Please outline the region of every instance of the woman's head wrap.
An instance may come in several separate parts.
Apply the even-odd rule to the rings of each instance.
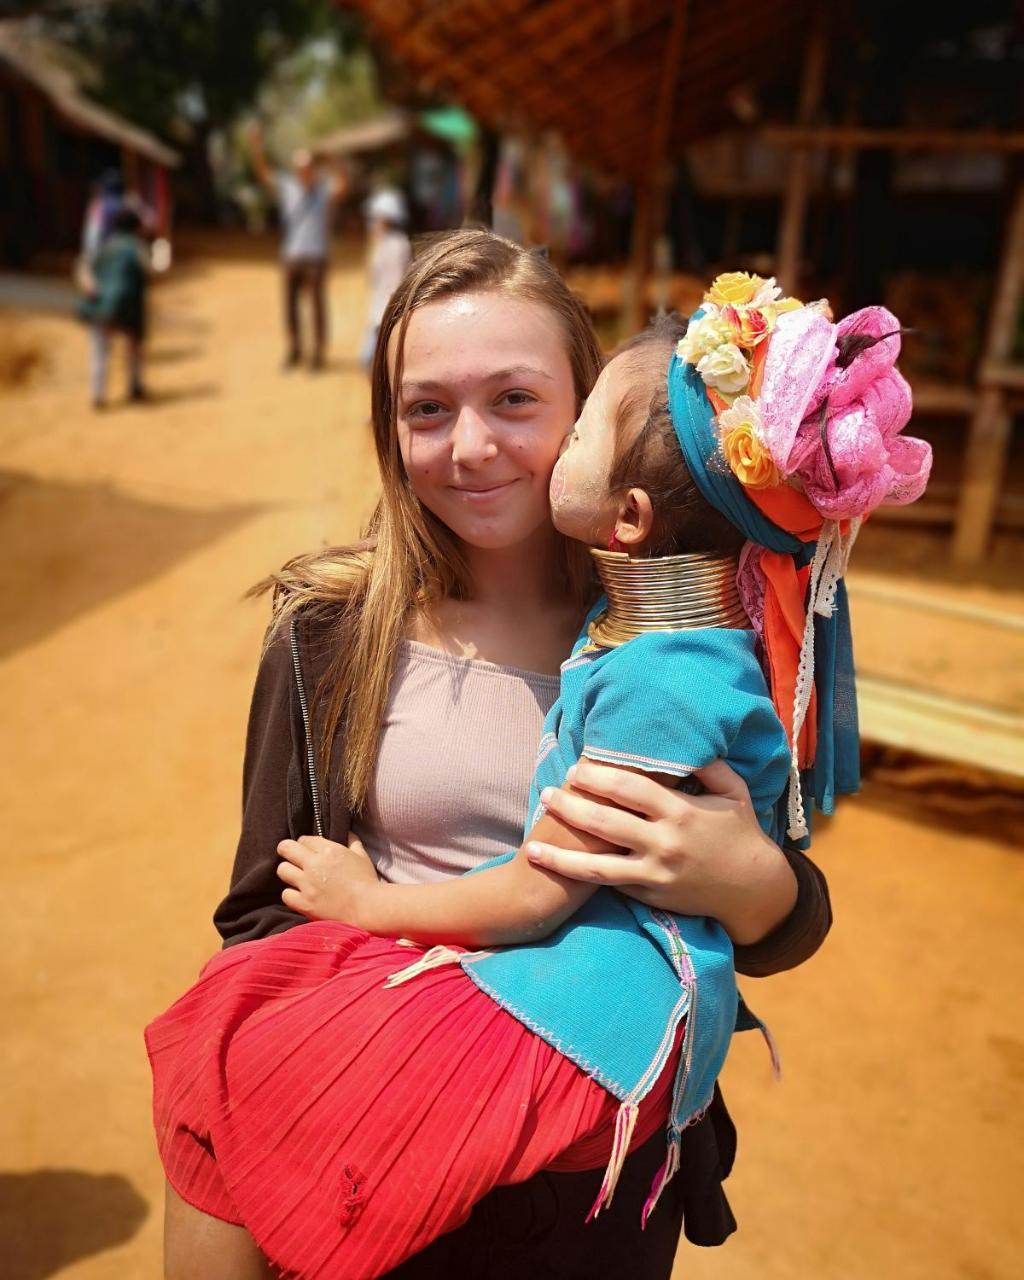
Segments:
[[[716,280],[671,361],[668,376],[669,408],[683,455],[697,488],[747,539],[738,580],[746,609],[762,640],[769,685],[793,752],[786,827],[794,839],[808,835],[805,794],[826,814],[833,811],[835,795],[858,789],[859,744],[848,609],[843,576],[860,521],[879,504],[908,504],[923,493],[932,462],[928,443],[899,435],[911,414],[910,388],[893,365],[900,349],[900,322],[882,307],[867,308],[834,325],[825,304],[802,305],[779,297],[774,282],[736,274]]]

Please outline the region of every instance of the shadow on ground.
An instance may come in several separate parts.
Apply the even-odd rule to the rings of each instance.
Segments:
[[[76,1261],[123,1244],[136,1234],[150,1212],[147,1202],[127,1179],[117,1174],[95,1174],[73,1169],[42,1169],[26,1172],[0,1174],[0,1255],[5,1280],[44,1280]]]
[[[221,394],[220,385],[215,383],[198,383],[193,385],[180,387],[155,387],[147,381],[145,399],[141,404],[128,400],[118,398],[118,391],[116,387],[103,412],[108,412],[128,408],[134,410],[167,405],[188,401],[213,398]]]
[[[163,573],[180,560],[230,532],[259,513],[262,508],[252,503],[204,511],[139,500],[105,484],[77,485],[40,479],[21,473],[0,470],[0,543],[6,550],[0,561],[0,596],[9,603],[0,617],[0,658],[32,644],[82,614]]]
[[[965,838],[981,834],[1016,851],[1024,850],[1024,780],[1000,775],[970,765],[929,759],[898,749],[873,746],[862,748],[863,788],[858,802],[902,820],[906,820]]]

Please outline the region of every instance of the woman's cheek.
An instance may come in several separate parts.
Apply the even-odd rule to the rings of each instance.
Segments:
[[[444,447],[437,442],[424,435],[410,435],[403,451],[403,458],[407,473],[414,486],[443,482],[447,473],[446,468],[447,453]]]

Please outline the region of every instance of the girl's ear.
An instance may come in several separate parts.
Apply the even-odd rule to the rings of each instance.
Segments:
[[[639,488],[631,488],[627,492],[621,502],[614,530],[615,537],[625,548],[638,547],[648,540],[652,531],[654,518],[652,502],[646,491]]]

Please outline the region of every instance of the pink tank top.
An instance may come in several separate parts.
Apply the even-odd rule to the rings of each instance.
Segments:
[[[383,879],[395,883],[422,883],[445,880],[521,843],[530,783],[543,720],[559,693],[559,678],[450,655],[413,641],[403,642],[386,709],[377,767],[362,816],[352,822],[352,831],[363,843]]]

